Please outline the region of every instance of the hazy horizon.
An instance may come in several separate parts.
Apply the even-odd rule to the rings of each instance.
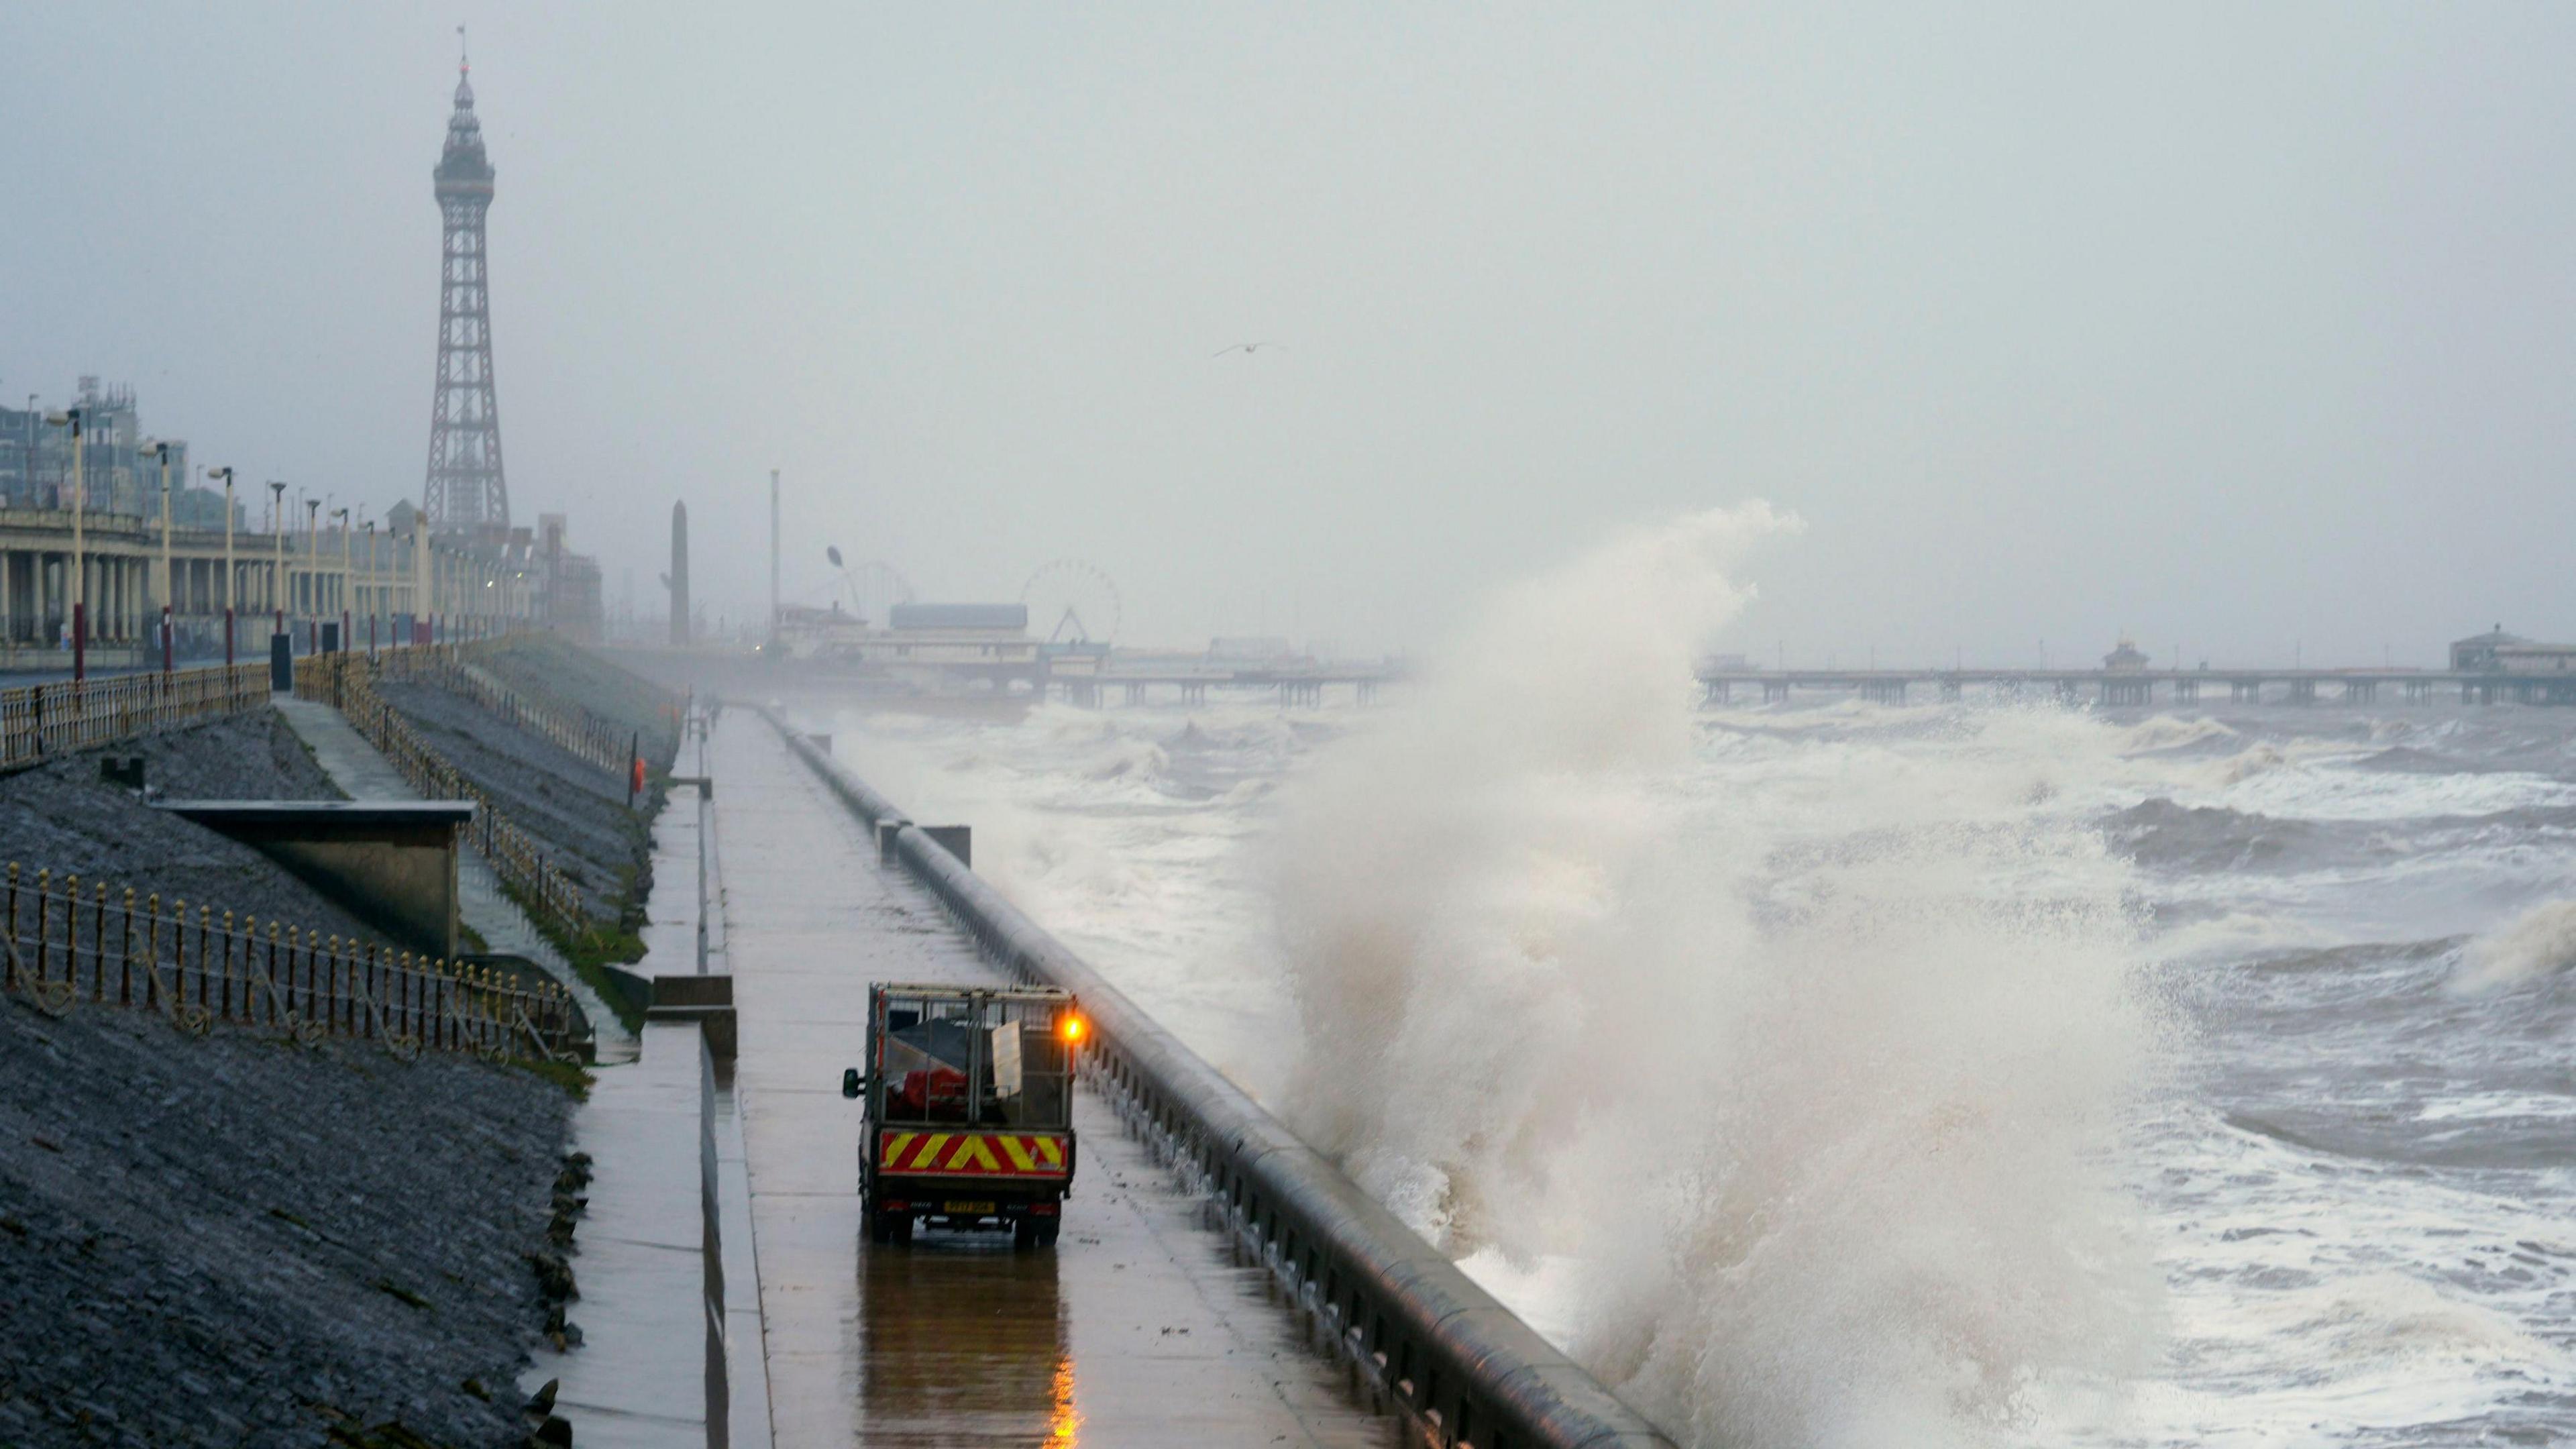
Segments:
[[[2535,637],[2576,637],[2555,548],[2576,427],[2563,401],[2576,351],[2568,12],[2317,5],[2077,14],[2054,7],[1479,11],[1183,6],[929,14],[782,5],[723,20],[685,8],[195,6],[23,7],[0,21],[17,72],[0,92],[0,183],[18,203],[0,247],[12,301],[0,331],[0,398],[61,400],[81,373],[134,384],[151,430],[191,440],[195,458],[385,506],[419,492],[428,424],[438,226],[430,188],[464,19],[499,191],[490,217],[495,349],[515,520],[559,509],[603,565],[608,601],[657,613],[671,502],[691,505],[697,598],[736,619],[763,606],[768,470],[785,475],[789,597],[824,596],[823,545],[893,562],[934,598],[1008,598],[1048,558],[1083,557],[1117,578],[1134,642],[1270,632],[1361,650],[1435,645],[1475,600],[1625,525],[1761,498],[1807,523],[1742,566],[1760,594],[1718,646],[1796,663],[2089,660],[2126,630],[2160,662],[2434,663],[2445,641],[2498,623]]]

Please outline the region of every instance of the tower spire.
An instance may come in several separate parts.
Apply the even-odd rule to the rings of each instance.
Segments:
[[[485,220],[494,192],[495,169],[489,163],[470,85],[464,26],[459,25],[459,80],[440,162],[433,171],[434,193],[442,213],[443,233],[439,341],[423,511],[433,530],[470,531],[508,527],[509,512],[499,432],[490,333]]]

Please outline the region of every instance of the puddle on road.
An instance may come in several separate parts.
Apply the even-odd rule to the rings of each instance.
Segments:
[[[860,1388],[871,1445],[1075,1444],[1081,1423],[1055,1252],[1014,1252],[1007,1235],[957,1235],[923,1232],[908,1246],[860,1248]]]

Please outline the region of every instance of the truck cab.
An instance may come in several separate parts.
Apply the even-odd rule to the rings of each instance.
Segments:
[[[858,1154],[862,1207],[873,1244],[908,1243],[917,1225],[960,1231],[1010,1231],[1018,1249],[1052,1248],[1059,1237],[1061,1206],[1075,1171],[1076,1145],[1071,1116],[1075,1064],[1085,1025],[1071,994],[1052,988],[873,983],[869,988],[864,1065],[844,1071],[843,1096],[862,1102],[863,1122]]]

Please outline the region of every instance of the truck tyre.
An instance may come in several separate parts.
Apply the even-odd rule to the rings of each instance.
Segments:
[[[1039,1226],[1033,1219],[1021,1218],[1013,1221],[1013,1250],[1022,1252],[1033,1251],[1039,1244]]]
[[[1041,1223],[1037,1230],[1037,1247],[1043,1250],[1053,1250],[1057,1244],[1060,1228],[1060,1221],[1049,1220]]]
[[[909,1213],[880,1213],[870,1214],[870,1241],[880,1245],[907,1245],[912,1238],[913,1218]]]

